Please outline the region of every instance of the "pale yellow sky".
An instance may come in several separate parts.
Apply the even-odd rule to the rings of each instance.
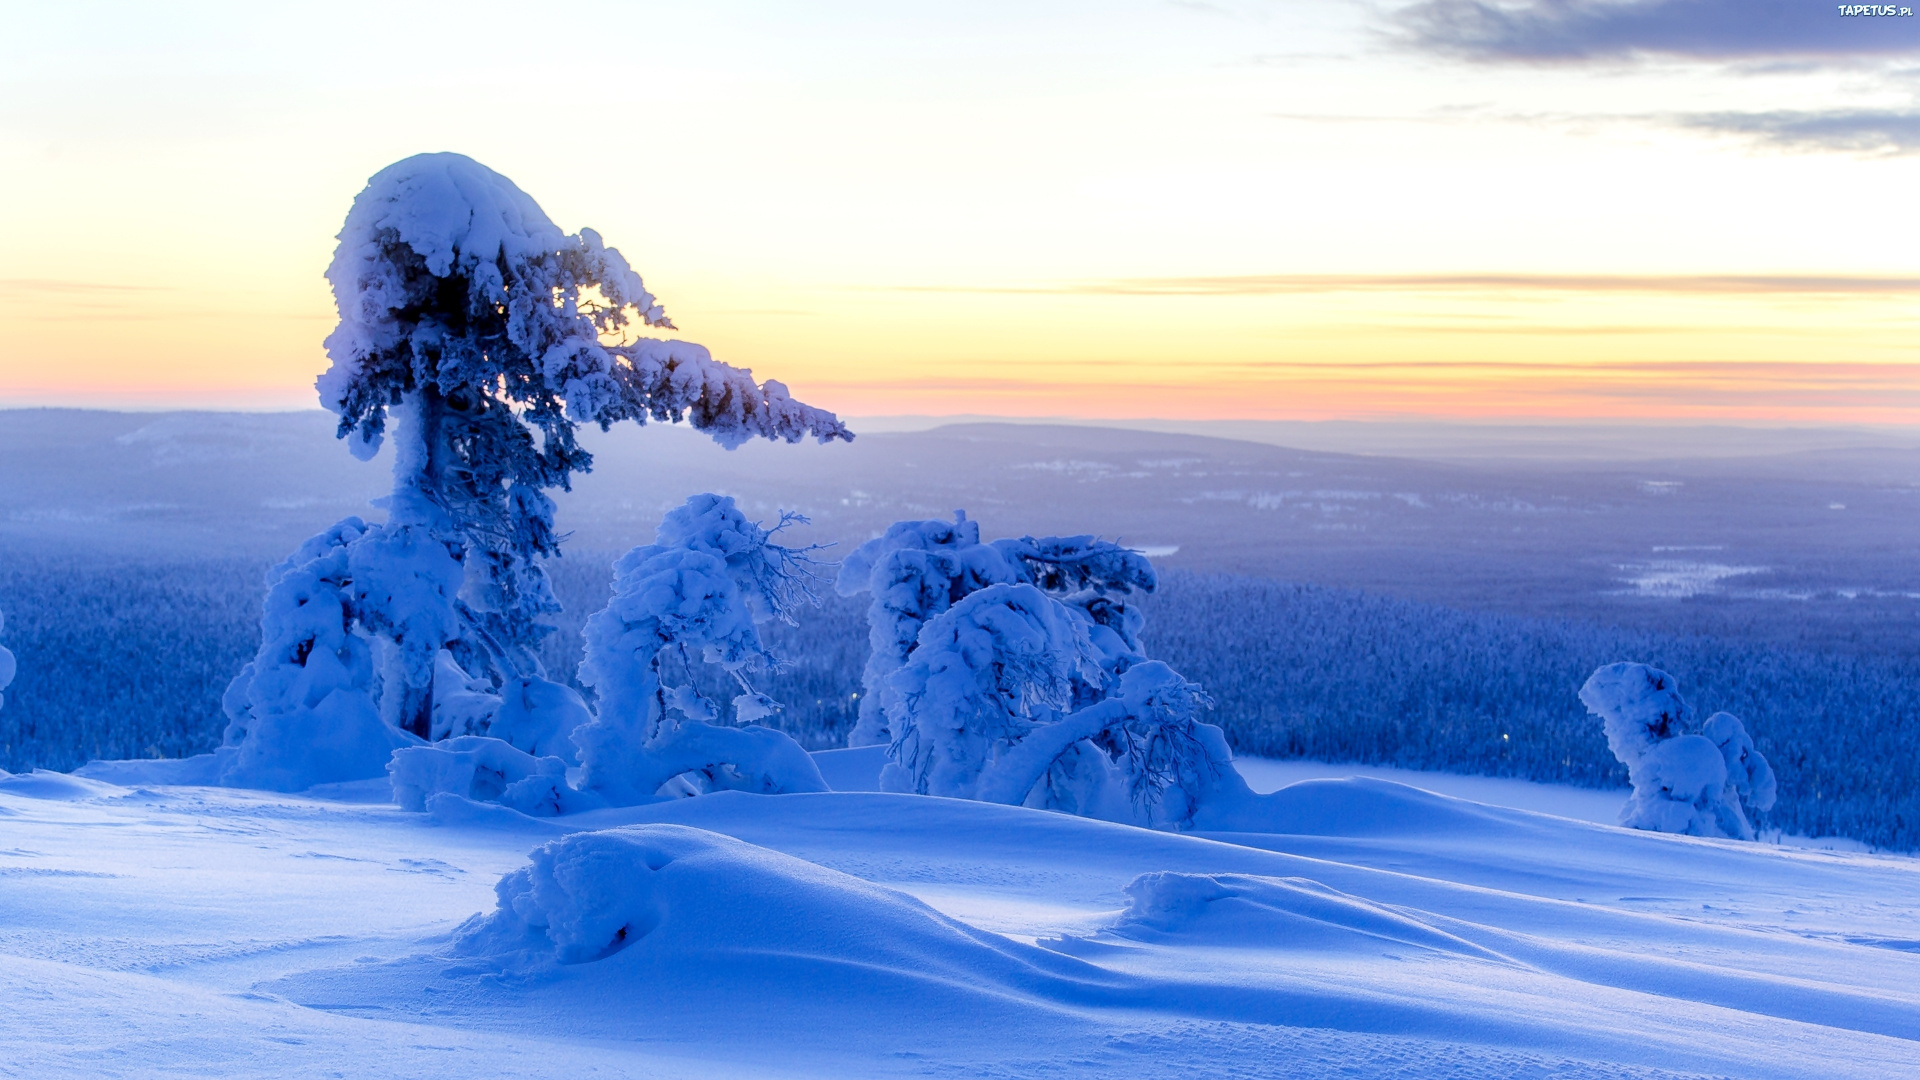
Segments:
[[[1419,37],[1421,5],[1296,0],[1274,4],[697,5],[606,4],[557,18],[517,5],[376,3],[263,13],[254,5],[6,5],[0,62],[0,403],[239,407],[309,406],[333,307],[320,275],[351,197],[383,165],[421,150],[459,150],[514,178],[566,229],[593,226],[629,256],[688,337],[839,412],[1221,418],[1562,416],[1891,423],[1920,422],[1920,272],[1914,239],[1913,53],[1845,43],[1817,56],[1743,38],[1708,58],[1664,46],[1654,23],[1641,52],[1554,60]]]

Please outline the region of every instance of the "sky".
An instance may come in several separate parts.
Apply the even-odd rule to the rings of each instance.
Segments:
[[[1813,0],[1292,0],[1274,3],[621,3],[35,4],[0,2],[0,405],[309,408],[335,311],[322,274],[352,197],[380,167],[420,151],[458,150],[515,179],[564,229],[595,228],[634,263],[687,338],[842,414],[1212,419],[1564,419],[1811,424],[1920,424],[1920,16],[1852,16]]]

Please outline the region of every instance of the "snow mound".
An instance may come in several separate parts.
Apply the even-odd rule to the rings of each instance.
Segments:
[[[42,769],[36,769],[28,773],[10,774],[0,771],[0,794],[26,798],[60,801],[76,801],[128,794],[125,789],[113,784]]]
[[[815,864],[705,830],[675,825],[643,825],[567,835],[533,851],[531,865],[506,874],[496,886],[497,910],[468,921],[456,935],[455,952],[470,958],[489,958],[510,969],[617,961],[613,970],[629,965],[717,975],[713,965],[745,964],[754,978],[799,979],[787,992],[807,993],[806,983],[857,995],[856,984],[901,980],[1037,990],[1091,969],[1082,963],[966,925],[933,910],[918,899]]]
[[[213,752],[180,759],[144,759],[92,760],[72,771],[71,776],[127,787],[162,785],[218,785],[223,767],[233,758],[235,751],[230,747],[223,747]]]
[[[811,756],[824,781],[833,792],[879,792],[879,775],[887,760],[887,747],[884,743],[867,746],[811,751]]]
[[[1340,837],[1407,836],[1424,834],[1477,835],[1502,826],[1507,818],[1525,812],[1500,810],[1391,781],[1365,777],[1300,781],[1266,795],[1245,795],[1212,814],[1195,817],[1200,831],[1283,834]]]
[[[1362,949],[1374,951],[1386,943],[1504,962],[1499,954],[1438,929],[1403,911],[1348,894],[1311,879],[1222,874],[1162,872],[1142,874],[1124,888],[1129,904],[1113,931],[1119,936],[1167,944],[1216,944],[1237,948],[1260,946],[1339,951]]]

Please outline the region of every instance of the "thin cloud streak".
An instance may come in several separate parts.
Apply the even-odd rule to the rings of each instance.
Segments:
[[[11,294],[41,295],[48,294],[101,294],[117,296],[133,293],[172,291],[171,286],[114,284],[84,281],[30,278],[0,279],[0,296]]]
[[[1676,118],[1681,127],[1747,137],[1757,142],[1791,150],[1832,151],[1898,156],[1920,152],[1920,112],[1905,110],[1835,110],[1827,111],[1778,111],[1754,113],[1727,112],[1684,115]]]
[[[1785,388],[1829,388],[1888,389],[1920,395],[1920,363],[1838,363],[1719,361],[1630,361],[1574,365],[1516,361],[1252,361],[1248,362],[1195,365],[1194,375],[1234,372],[1236,382],[1275,381],[1298,375],[1317,381],[1396,373],[1404,383],[1474,386],[1487,382],[1538,382],[1568,387],[1606,383],[1678,386],[1769,386]],[[1055,390],[1086,386],[1082,378],[1065,378],[935,375],[892,380],[866,378],[855,380],[810,379],[808,385],[813,388]],[[1066,370],[1099,369],[1122,375],[1130,365],[1108,361],[1052,361],[1048,366]],[[1124,380],[1126,387],[1147,390],[1215,384],[1208,378],[1188,380]],[[1356,385],[1375,390],[1381,383],[1371,379]],[[1145,366],[1143,370],[1160,371],[1158,366]]]
[[[1864,294],[1893,295],[1920,293],[1920,277],[1845,275],[1622,275],[1470,274],[1366,275],[1313,274],[1170,277],[1037,285],[956,286],[924,285],[873,287],[881,291],[1014,295],[1157,296],[1251,296],[1325,293],[1507,291],[1700,295]]]
[[[1394,12],[1405,43],[1417,49],[1482,62],[1572,62],[1618,60],[1649,54],[1712,60],[1796,58],[1840,59],[1920,54],[1920,18],[1841,17],[1837,5],[1811,0],[1537,0],[1521,6],[1476,0],[1425,0]]]

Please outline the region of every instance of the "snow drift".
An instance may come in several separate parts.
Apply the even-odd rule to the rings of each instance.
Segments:
[[[1499,954],[1436,928],[1406,912],[1337,890],[1315,880],[1228,874],[1196,874],[1161,871],[1142,875],[1125,886],[1128,906],[1113,931],[1122,936],[1161,943],[1216,944],[1240,948],[1254,942],[1297,949],[1326,950],[1377,949],[1382,942],[1496,961],[1506,960]]]
[[[677,825],[651,824],[572,834],[534,849],[530,865],[506,874],[496,885],[497,910],[471,918],[455,935],[454,955],[489,960],[509,971],[620,960],[649,967],[672,966],[693,980],[713,962],[744,964],[764,977],[779,971],[798,981],[785,984],[783,994],[806,994],[809,985],[837,984],[837,996],[860,996],[862,984],[911,984],[1060,992],[1065,984],[1101,976],[1092,966],[949,919],[914,897],[800,859],[706,830]]]

